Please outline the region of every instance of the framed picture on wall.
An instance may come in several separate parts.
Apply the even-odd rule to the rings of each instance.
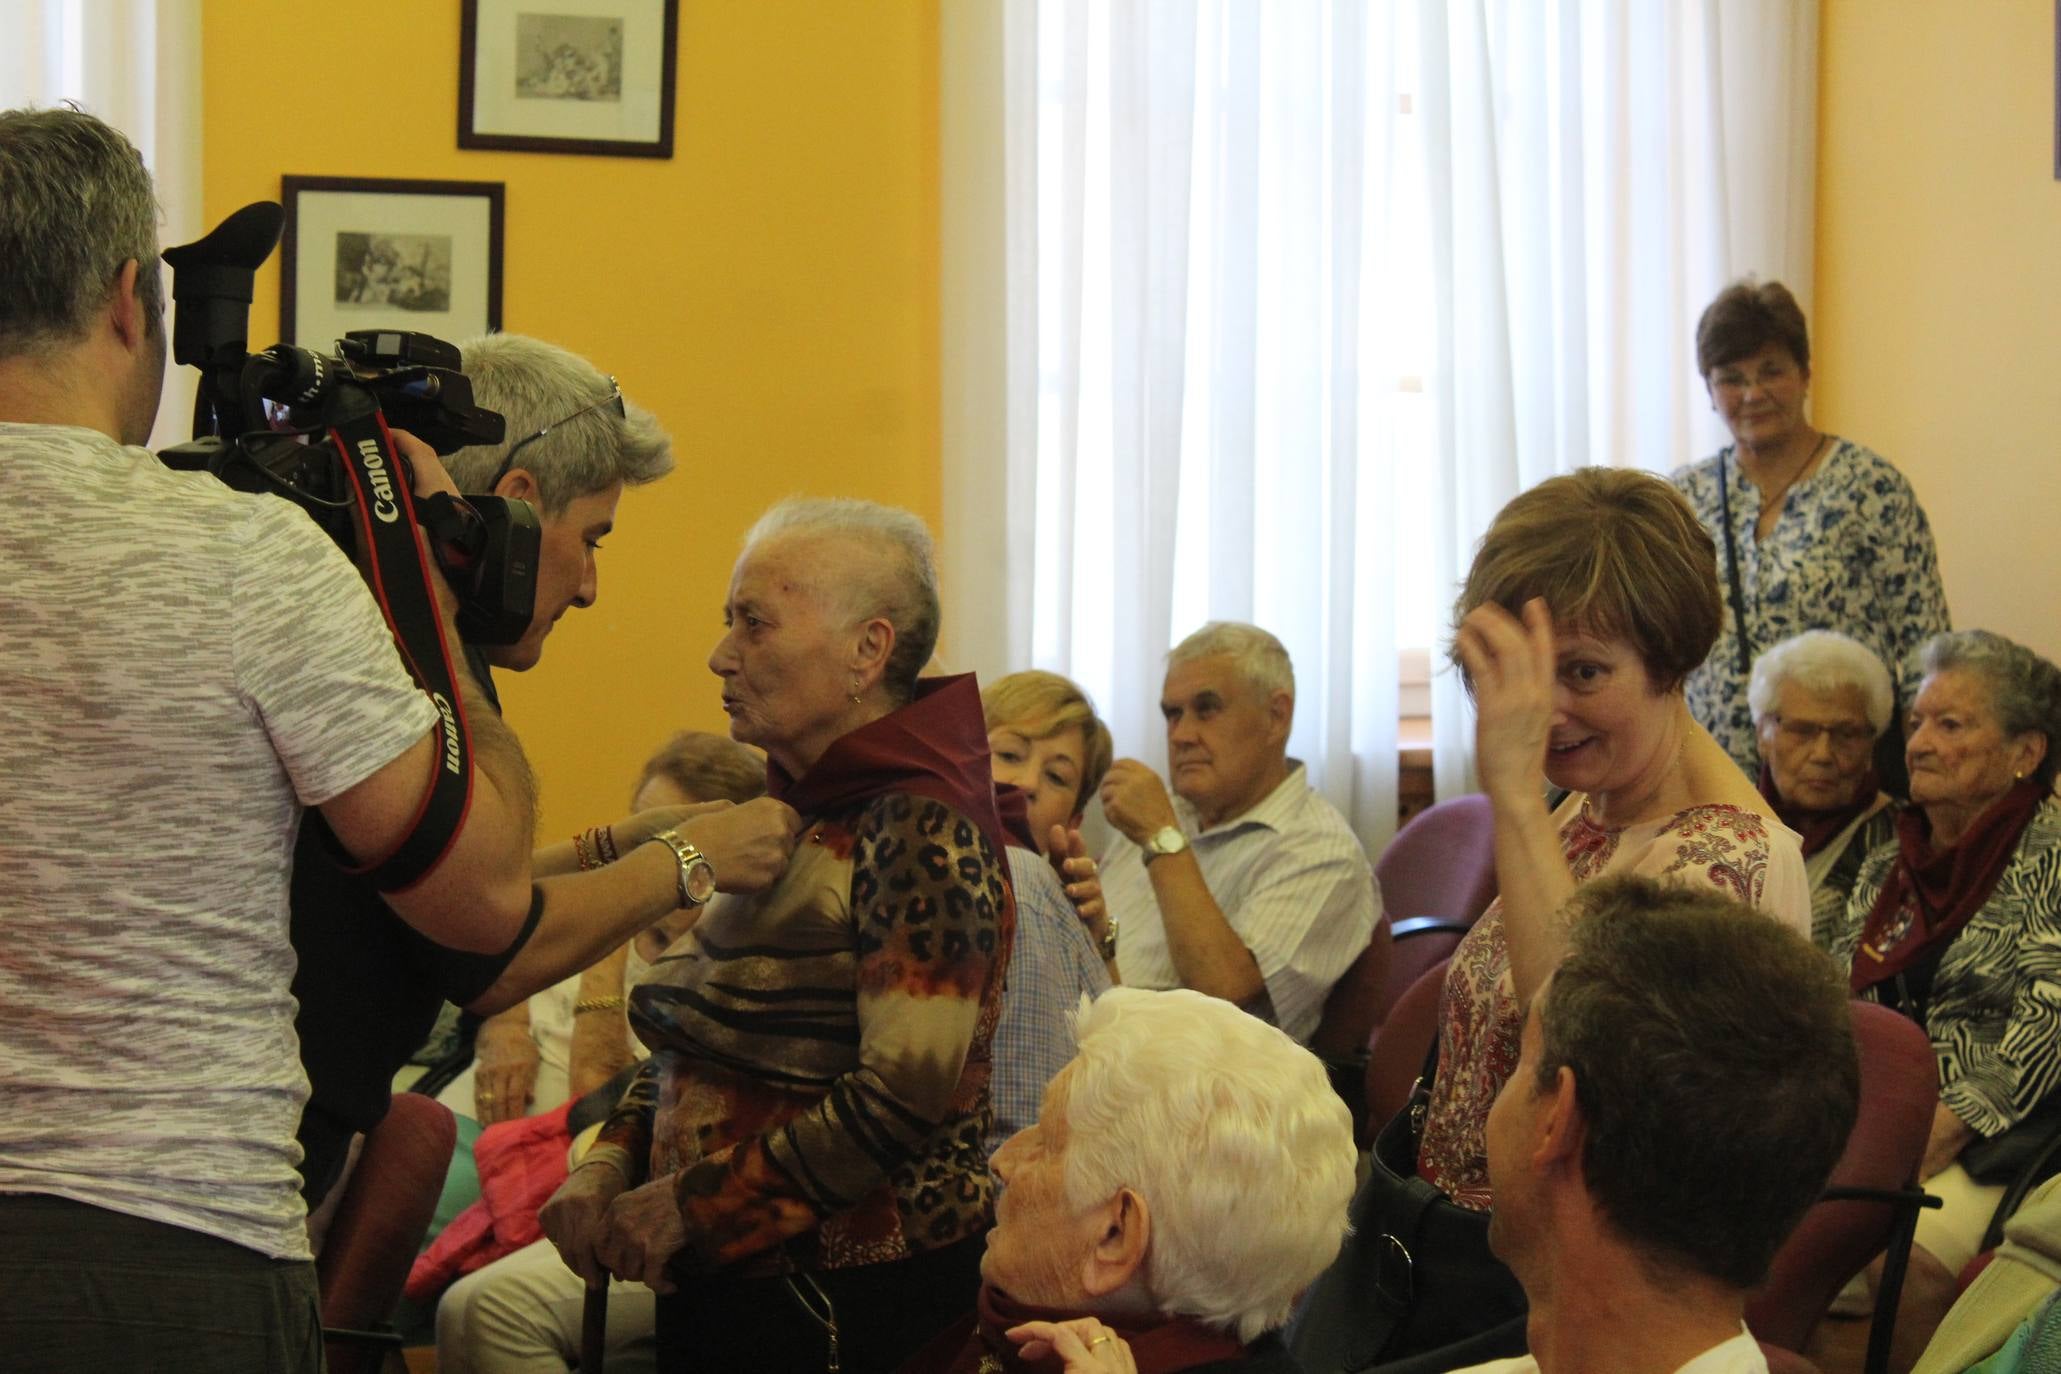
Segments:
[[[458,146],[468,148],[668,158],[672,157],[679,0],[462,0]]]
[[[388,328],[425,332],[452,343],[502,326],[504,183],[289,176],[283,179],[284,207],[280,339],[320,350],[351,329]]]

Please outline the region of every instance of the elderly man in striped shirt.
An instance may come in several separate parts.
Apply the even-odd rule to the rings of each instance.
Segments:
[[[1138,759],[1118,760],[1099,791],[1106,817],[1121,836],[1103,862],[1102,883],[1114,933],[1116,974],[1126,984],[1151,988],[1187,987],[1237,1003],[1306,1043],[1317,1026],[1328,991],[1369,941],[1378,916],[1378,892],[1364,852],[1341,814],[1309,786],[1304,767],[1285,753],[1294,711],[1294,677],[1289,656],[1275,636],[1250,625],[1212,621],[1171,651],[1161,702],[1166,724],[1172,787]]]

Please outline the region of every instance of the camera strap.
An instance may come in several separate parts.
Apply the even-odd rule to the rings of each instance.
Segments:
[[[373,411],[332,425],[328,436],[341,456],[354,494],[354,516],[369,583],[409,672],[430,697],[439,714],[437,763],[431,784],[402,842],[385,858],[350,871],[367,876],[381,892],[405,891],[437,868],[463,823],[471,800],[473,773],[472,749],[450,645],[438,610],[431,570],[416,531],[417,521],[409,476],[382,416]]]

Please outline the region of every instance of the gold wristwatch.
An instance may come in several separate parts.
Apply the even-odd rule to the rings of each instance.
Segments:
[[[678,863],[678,905],[683,908],[697,908],[705,904],[716,892],[716,875],[712,864],[695,846],[687,841],[674,828],[655,833],[650,840],[666,845],[673,853]]]

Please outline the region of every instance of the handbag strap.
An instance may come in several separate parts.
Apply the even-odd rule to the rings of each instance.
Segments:
[[[1721,521],[1730,595],[1738,639],[1738,667],[1743,678],[1751,673],[1752,653],[1744,615],[1744,600],[1730,507],[1726,456],[1721,453],[1718,460],[1718,479]]]

